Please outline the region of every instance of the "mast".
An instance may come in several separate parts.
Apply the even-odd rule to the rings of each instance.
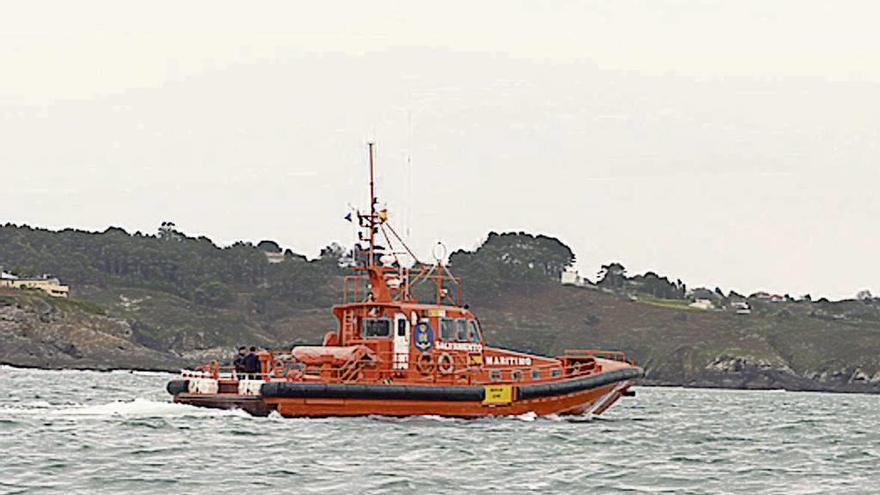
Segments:
[[[385,278],[386,269],[378,264],[376,258],[376,248],[375,237],[384,219],[376,209],[377,200],[375,192],[375,175],[374,142],[368,142],[369,151],[370,193],[370,211],[369,215],[358,214],[361,225],[369,229],[366,239],[369,243],[367,265],[355,268],[367,272],[369,278],[371,298],[375,301],[382,302],[392,301],[392,294]]]
[[[374,142],[368,142],[369,152],[370,184],[370,197],[369,248],[369,265],[374,266],[374,254],[375,242],[376,224],[375,226],[376,214],[375,208],[376,202],[374,176]]]
[[[437,293],[436,304],[442,304],[445,296],[444,278],[448,278],[451,283],[458,286],[458,304],[460,304],[461,294],[460,280],[453,276],[442,263],[442,256],[437,256],[437,264],[430,269],[423,266],[418,268],[418,272],[414,279],[410,281],[410,271],[401,265],[393,248],[394,239],[398,242],[412,258],[417,266],[422,264],[406,243],[389,223],[387,209],[378,210],[375,183],[375,143],[368,141],[370,203],[369,214],[357,212],[359,227],[369,229],[368,235],[364,236],[362,231],[358,236],[357,253],[361,252],[361,243],[365,241],[369,243],[366,262],[355,266],[354,271],[365,272],[368,285],[369,300],[381,303],[395,301],[414,300],[410,289],[414,284],[427,280],[435,280]],[[387,248],[397,263],[396,267],[382,265],[381,259],[377,259],[376,238],[380,230],[388,244]]]

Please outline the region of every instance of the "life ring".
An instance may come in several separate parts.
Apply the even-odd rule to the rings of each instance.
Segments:
[[[281,359],[275,358],[272,363],[272,371],[276,378],[282,378],[286,371],[286,367],[284,363]]]
[[[439,356],[437,362],[437,366],[438,370],[441,374],[446,375],[451,374],[455,370],[455,366],[453,358],[449,353],[444,353]]]
[[[419,357],[416,362],[416,366],[419,372],[426,375],[432,373],[435,367],[435,363],[431,354],[426,353],[422,353]]]

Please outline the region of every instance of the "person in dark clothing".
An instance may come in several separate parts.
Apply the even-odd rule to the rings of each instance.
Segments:
[[[238,373],[242,373],[246,371],[245,366],[246,349],[245,345],[238,348],[238,354],[233,361],[234,370]]]
[[[249,353],[245,356],[244,361],[245,372],[249,374],[257,374],[257,375],[261,373],[261,367],[259,358],[256,353],[256,347],[252,346]]]

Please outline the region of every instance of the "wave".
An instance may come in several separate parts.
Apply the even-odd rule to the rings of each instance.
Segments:
[[[539,416],[534,412],[531,411],[520,415],[514,416],[512,417],[519,420],[521,421],[530,422],[531,422],[535,421]]]
[[[141,398],[137,398],[131,401],[117,401],[109,403],[96,405],[85,405],[53,411],[49,414],[60,416],[91,417],[165,417],[188,416],[234,416],[251,418],[249,414],[244,411],[235,409],[231,410],[209,409],[188,405],[162,401],[155,401]]]
[[[534,412],[527,412],[527,413],[516,415],[504,415],[488,416],[476,418],[465,418],[434,415],[418,415],[398,417],[394,416],[372,415],[365,417],[370,420],[385,422],[397,422],[401,423],[427,421],[443,423],[467,423],[473,421],[485,421],[489,422],[502,421],[520,421],[524,422],[545,421],[552,422],[585,423],[591,422],[599,418],[593,414],[571,415],[560,416],[556,414],[544,415],[539,415]],[[291,418],[284,418],[275,411],[269,416],[279,420],[287,420]]]
[[[0,414],[13,415],[21,415],[45,412],[53,407],[49,402],[42,400],[36,400],[36,401],[21,403],[17,403],[13,405],[8,405],[0,406]]]

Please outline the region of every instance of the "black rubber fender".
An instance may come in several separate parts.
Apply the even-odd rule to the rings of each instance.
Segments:
[[[396,385],[331,384],[289,382],[269,382],[262,385],[260,394],[264,397],[363,399],[390,400],[460,401],[483,401],[485,397],[484,387],[478,386],[420,386]]]
[[[181,393],[188,392],[189,384],[189,380],[183,379],[175,379],[177,380],[172,380],[167,383],[166,389],[171,396],[176,396]]]
[[[600,387],[606,385],[623,381],[644,377],[644,370],[639,367],[631,367],[584,377],[557,382],[541,384],[519,386],[517,392],[517,398],[522,400],[569,394]]]

